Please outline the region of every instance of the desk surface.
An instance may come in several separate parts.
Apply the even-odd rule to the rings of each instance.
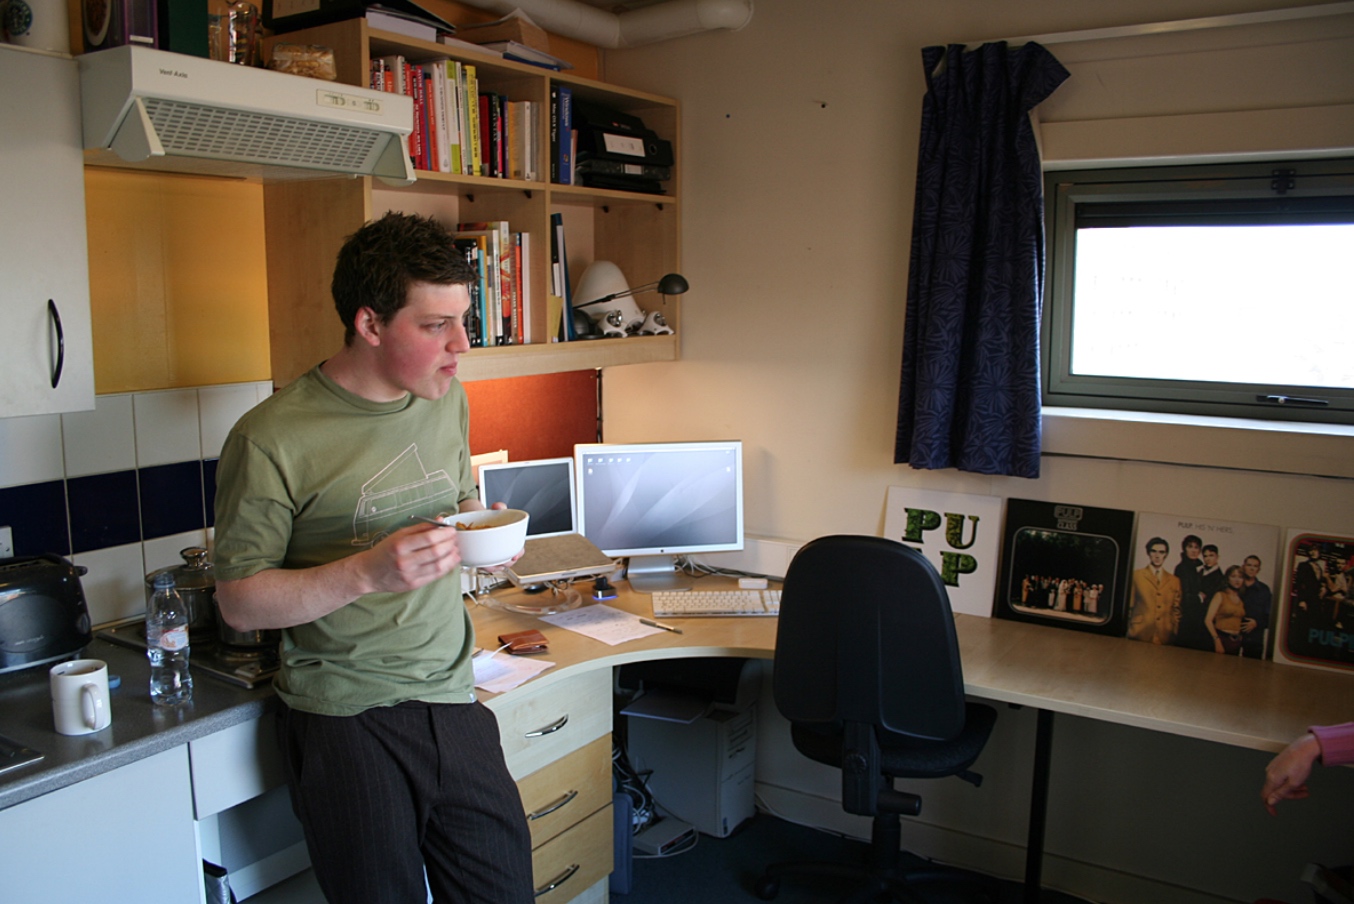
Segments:
[[[1277,751],[1312,724],[1330,724],[1354,720],[1354,675],[1167,647],[1020,622],[958,615],[956,621],[967,693],[974,696],[1258,750]],[[482,646],[511,631],[540,626],[550,639],[550,651],[543,656],[557,665],[525,686],[556,681],[578,671],[658,658],[733,656],[769,659],[773,655],[777,623],[775,617],[666,619],[685,633],[665,633],[614,646],[542,623],[536,617],[478,605],[472,611]],[[630,591],[623,580],[610,606],[651,617],[651,597]],[[510,602],[540,599],[512,590],[495,592],[495,598]],[[719,589],[720,578],[702,579],[702,589]]]

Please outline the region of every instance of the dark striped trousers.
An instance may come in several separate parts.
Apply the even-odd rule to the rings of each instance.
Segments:
[[[281,707],[279,733],[294,811],[301,822],[315,875],[329,904],[426,904],[428,888],[437,904],[527,904],[533,897],[530,837],[517,788],[505,766],[495,716],[481,704],[432,704],[414,702],[369,710],[352,717],[321,716]]]

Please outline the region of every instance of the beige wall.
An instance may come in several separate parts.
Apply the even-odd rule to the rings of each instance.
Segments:
[[[1116,3],[883,0],[759,2],[750,26],[607,55],[608,79],[679,98],[683,105],[683,271],[693,287],[684,300],[682,361],[605,372],[605,435],[613,441],[739,438],[745,441],[747,527],[752,534],[801,541],[830,532],[879,533],[887,487],[899,485],[1063,501],[1343,532],[1354,531],[1354,480],[1308,475],[1351,472],[1307,460],[1301,435],[1274,438],[1265,431],[1124,424],[1112,430],[1050,422],[1065,455],[1046,454],[1041,479],[989,478],[952,471],[918,472],[892,462],[918,125],[922,93],[921,46],[1299,6],[1272,0],[1135,0]],[[1255,802],[1266,755],[1059,719],[1048,868],[1051,881],[1103,900],[1251,900],[1265,894],[1298,900],[1293,878],[1307,858],[1350,861],[1348,809],[1354,790],[1349,769],[1323,778],[1325,798],[1274,821]],[[933,789],[923,821],[947,840],[921,839],[955,855],[1018,868],[1027,795],[1030,713],[1003,712],[1003,729],[979,766],[993,777],[980,791]],[[765,755],[758,779],[808,794],[834,795],[833,784],[792,757]],[[1320,461],[1351,461],[1348,431],[1337,431]],[[1136,876],[1165,883],[1146,892]]]

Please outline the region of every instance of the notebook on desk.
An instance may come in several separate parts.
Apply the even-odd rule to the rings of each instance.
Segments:
[[[561,580],[583,579],[609,574],[616,569],[615,562],[576,530],[576,506],[573,458],[560,458],[481,465],[479,475],[481,500],[488,506],[498,501],[529,513],[530,519],[523,556],[504,572],[516,586],[527,586]]]

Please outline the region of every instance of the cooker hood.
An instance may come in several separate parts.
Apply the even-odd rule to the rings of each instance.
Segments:
[[[407,148],[413,120],[412,99],[403,96],[128,44],[79,56],[84,141],[87,163],[279,181],[340,175],[375,175],[392,184],[410,184],[415,178]]]

